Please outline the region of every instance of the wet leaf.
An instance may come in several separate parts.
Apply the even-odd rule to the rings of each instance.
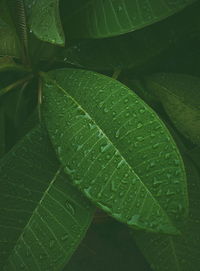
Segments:
[[[147,259],[151,265],[153,270],[158,271],[162,270],[163,271],[186,271],[190,270],[192,271],[196,271],[200,265],[200,217],[199,207],[200,201],[199,202],[200,186],[200,176],[197,170],[194,166],[190,160],[186,160],[187,166],[186,165],[187,171],[190,202],[190,213],[189,217],[184,226],[182,226],[182,236],[170,236],[154,234],[150,234],[142,232],[135,232],[133,235],[140,249]]]
[[[162,73],[160,74],[156,74],[151,76],[146,79],[146,85],[150,92],[159,98],[165,110],[171,119],[176,128],[185,136],[190,139],[194,143],[200,145],[200,87],[200,78],[192,76],[183,74],[170,74]]]
[[[71,186],[66,175],[59,171],[60,166],[56,159],[48,138],[41,128],[37,127],[20,141],[1,161],[0,176],[0,187],[1,201],[0,216],[1,220],[0,243],[0,252],[1,250],[0,263],[1,269],[5,271],[18,270],[61,270],[73,253],[82,239],[88,227],[93,216],[93,208],[83,196]]]
[[[65,41],[65,39],[60,19],[59,10],[59,0],[47,0],[41,1],[29,0],[25,0],[26,5],[27,9],[28,19],[30,27],[30,31],[31,31],[35,34],[38,39],[54,44],[60,45],[64,45]]]
[[[170,233],[175,232],[170,220],[184,216],[187,212],[187,195],[184,168],[181,157],[175,144],[168,131],[155,112],[151,109],[135,94],[122,84],[111,78],[95,73],[83,70],[63,69],[50,72],[49,76],[43,74],[44,80],[43,95],[44,93],[43,108],[44,118],[54,147],[66,173],[70,175],[75,185],[89,198],[105,211],[118,220],[126,223],[132,227],[137,227],[149,230]]]
[[[68,16],[70,17],[66,21],[66,28],[69,35],[71,37],[101,38],[115,36],[139,29],[161,20],[181,10],[185,7],[196,1],[194,0],[180,0],[176,1],[164,0],[150,1],[142,0],[138,1],[134,0],[97,0],[89,1],[91,0],[81,1],[77,9]],[[70,1],[66,6],[66,9],[70,5]]]
[[[74,41],[72,45],[67,45],[66,49],[60,49],[58,52],[57,59],[66,63],[70,63],[78,66],[96,70],[112,70],[118,68],[123,69],[133,69],[137,72],[139,67],[153,63],[157,58],[160,55],[164,52],[171,46],[178,42],[183,43],[187,37],[188,40],[191,36],[197,35],[200,31],[199,12],[200,4],[197,3],[184,10],[175,16],[170,17],[163,21],[152,25],[139,31],[135,31],[128,34],[110,38],[100,39],[102,40],[89,39],[78,41]],[[64,12],[63,16],[67,17]]]

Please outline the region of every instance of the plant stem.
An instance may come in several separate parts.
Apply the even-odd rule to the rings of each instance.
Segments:
[[[119,76],[122,70],[120,69],[115,69],[113,74],[112,77],[112,78],[117,80],[117,79]]]
[[[0,97],[13,89],[25,83],[31,79],[32,77],[33,79],[33,75],[32,74],[28,76],[15,82],[12,84],[6,87],[1,90],[0,91]]]

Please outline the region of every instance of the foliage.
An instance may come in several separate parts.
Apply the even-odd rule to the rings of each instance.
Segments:
[[[143,271],[198,271],[200,267],[200,217],[199,213],[200,175],[200,26],[199,18],[200,2],[193,0],[140,0],[67,0],[0,0],[0,203],[0,269],[5,271],[20,270],[74,270],[100,271],[114,269],[118,271],[134,270]]]

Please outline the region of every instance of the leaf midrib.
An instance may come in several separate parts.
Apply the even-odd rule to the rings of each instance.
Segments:
[[[111,145],[113,145],[118,152],[122,158],[127,164],[131,172],[133,172],[143,186],[152,198],[155,203],[160,207],[163,212],[167,216],[169,223],[175,227],[172,222],[170,217],[169,216],[163,208],[150,191],[145,185],[140,178],[134,171],[130,165],[118,149],[115,145],[104,132],[99,126],[96,122],[90,115],[87,111],[85,111],[83,107],[76,101],[74,97],[73,97],[63,88],[54,80],[52,79],[48,76],[44,75],[46,77],[59,89],[67,96],[71,98],[73,102],[77,105],[77,107],[81,108],[85,114],[87,114],[94,123],[102,133]]]
[[[33,211],[32,214],[29,219],[25,226],[22,230],[22,231],[17,240],[15,243],[15,245],[11,251],[12,251],[17,244],[20,240],[22,236],[23,238],[23,234],[29,226],[31,222],[32,218],[36,214],[38,209],[42,203],[42,202],[46,196],[48,192],[53,185],[61,171],[61,167],[59,167],[52,179],[48,187],[45,191],[39,202],[36,207]],[[10,260],[8,259],[12,256],[12,252],[11,252],[10,256],[7,259],[5,263],[6,266],[6,263]]]

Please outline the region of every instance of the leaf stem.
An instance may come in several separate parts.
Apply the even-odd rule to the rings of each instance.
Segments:
[[[112,77],[112,78],[117,80],[117,79],[119,76],[122,70],[120,69],[115,69],[113,74]]]
[[[0,97],[13,89],[25,83],[34,77],[33,76],[31,73],[30,75],[13,83],[6,87],[1,90],[0,91]]]

